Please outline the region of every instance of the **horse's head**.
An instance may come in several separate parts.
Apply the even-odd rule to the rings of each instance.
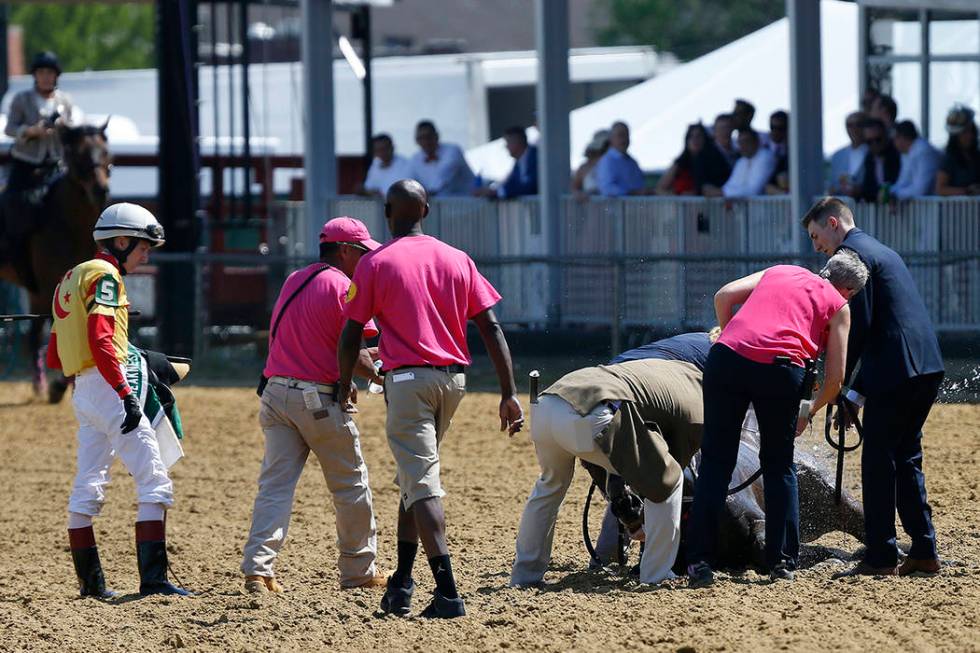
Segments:
[[[68,170],[68,175],[85,187],[91,194],[93,200],[101,209],[107,201],[109,189],[109,179],[111,168],[111,156],[109,152],[106,131],[108,120],[101,126],[86,125],[62,128],[60,134],[65,153],[65,160]]]

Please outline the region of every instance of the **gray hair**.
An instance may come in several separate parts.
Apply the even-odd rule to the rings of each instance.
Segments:
[[[827,280],[835,287],[853,290],[855,293],[864,288],[870,272],[856,253],[848,249],[840,249],[830,258],[818,275]]]

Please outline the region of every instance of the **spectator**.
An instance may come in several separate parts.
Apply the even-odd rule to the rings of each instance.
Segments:
[[[859,110],[848,115],[846,119],[846,129],[851,144],[838,149],[832,156],[830,163],[830,177],[828,189],[829,194],[848,194],[848,189],[858,184],[865,157],[868,149],[864,139],[862,125],[867,119],[867,115]]]
[[[624,122],[617,122],[612,125],[610,132],[609,148],[599,161],[597,165],[597,176],[600,196],[616,197],[628,195],[645,195],[650,194],[646,188],[643,174],[637,162],[627,153],[630,143],[629,127]]]
[[[743,99],[736,99],[732,113],[733,123],[733,127],[740,131],[751,129],[751,124],[754,117],[755,109],[754,105]]]
[[[894,99],[888,95],[878,95],[873,102],[869,117],[880,120],[885,124],[886,132],[889,136],[893,134],[897,117],[897,105]]]
[[[392,138],[387,133],[382,133],[373,137],[372,141],[373,159],[362,187],[362,194],[384,197],[387,193],[388,188],[395,182],[402,179],[410,178],[412,173],[409,161],[405,158],[395,154]]]
[[[980,149],[978,149],[978,136],[973,109],[957,104],[947,115],[946,128],[950,135],[936,180],[936,194],[945,196],[962,195],[980,195]]]
[[[509,153],[515,160],[515,164],[505,181],[495,187],[486,187],[474,189],[474,195],[488,197],[497,197],[501,199],[508,199],[523,196],[538,194],[538,169],[537,148],[533,145],[529,145],[525,128],[517,126],[505,129],[504,136],[505,144]]]
[[[885,124],[880,119],[870,118],[862,126],[864,138],[868,148],[862,169],[860,182],[850,187],[849,194],[860,200],[874,202],[879,200],[886,186],[894,185],[898,178],[901,165],[901,156],[888,136]]]
[[[722,188],[706,188],[704,194],[710,196],[722,195],[731,198],[756,196],[763,194],[767,181],[771,178],[776,166],[775,155],[768,149],[761,147],[758,133],[750,129],[741,129],[738,138],[740,157],[736,162],[731,175]]]
[[[783,110],[777,110],[771,114],[769,122],[770,126],[770,132],[768,142],[768,148],[779,158],[786,159],[788,156],[788,113]]]
[[[770,132],[767,147],[776,156],[776,167],[766,186],[766,194],[784,194],[788,192],[789,184],[788,119],[788,113],[783,110],[777,110],[770,115]]]
[[[865,114],[865,116],[869,116],[872,110],[874,103],[881,94],[877,89],[868,86],[862,94],[861,105],[861,113]]]
[[[411,170],[409,177],[418,180],[423,186],[429,195],[446,196],[470,195],[474,185],[474,175],[466,162],[460,146],[449,143],[440,143],[439,136],[435,126],[431,121],[423,120],[416,125],[416,140],[420,150],[414,154],[410,162]]]
[[[688,126],[685,136],[685,144],[683,152],[676,159],[659,181],[656,188],[657,194],[670,195],[701,195],[705,184],[717,187],[723,185],[731,173],[731,168],[724,156],[709,136],[703,124],[697,123]]]
[[[932,194],[937,170],[941,159],[941,154],[920,136],[915,126],[911,121],[905,120],[896,125],[893,140],[895,146],[901,155],[901,165],[898,179],[891,191],[892,197],[903,200]]]
[[[586,147],[584,154],[586,161],[580,165],[573,175],[572,184],[573,192],[580,195],[590,195],[598,193],[597,164],[609,147],[609,130],[602,129],[595,132],[591,141]]]
[[[738,156],[737,149],[733,142],[732,136],[734,129],[734,123],[732,114],[728,113],[724,113],[717,116],[713,125],[713,135],[715,144],[719,150],[725,157],[729,165],[733,165]]]

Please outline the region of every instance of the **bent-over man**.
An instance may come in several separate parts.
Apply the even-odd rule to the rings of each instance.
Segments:
[[[544,391],[534,413],[530,435],[542,470],[521,517],[511,581],[515,587],[540,584],[549,564],[558,511],[573,478],[577,457],[619,476],[643,499],[645,548],[640,563],[640,582],[657,583],[669,577],[679,548],[683,469],[700,446],[703,425],[702,372],[688,362],[647,359],[577,370],[565,376]]]

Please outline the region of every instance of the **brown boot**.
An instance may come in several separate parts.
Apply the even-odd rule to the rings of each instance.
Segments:
[[[251,593],[263,593],[270,592],[279,594],[283,592],[282,586],[278,583],[274,577],[270,577],[255,575],[247,575],[245,578],[245,590]]]
[[[341,584],[341,589],[369,588],[386,587],[388,578],[388,576],[376,572],[373,577],[356,585],[345,585]]]
[[[938,574],[940,570],[940,563],[938,559],[915,559],[908,556],[898,569],[898,574],[901,576],[918,575],[923,576],[930,576]]]
[[[898,574],[896,567],[873,567],[863,560],[851,569],[834,575],[833,578],[837,579],[858,576],[893,576]]]

